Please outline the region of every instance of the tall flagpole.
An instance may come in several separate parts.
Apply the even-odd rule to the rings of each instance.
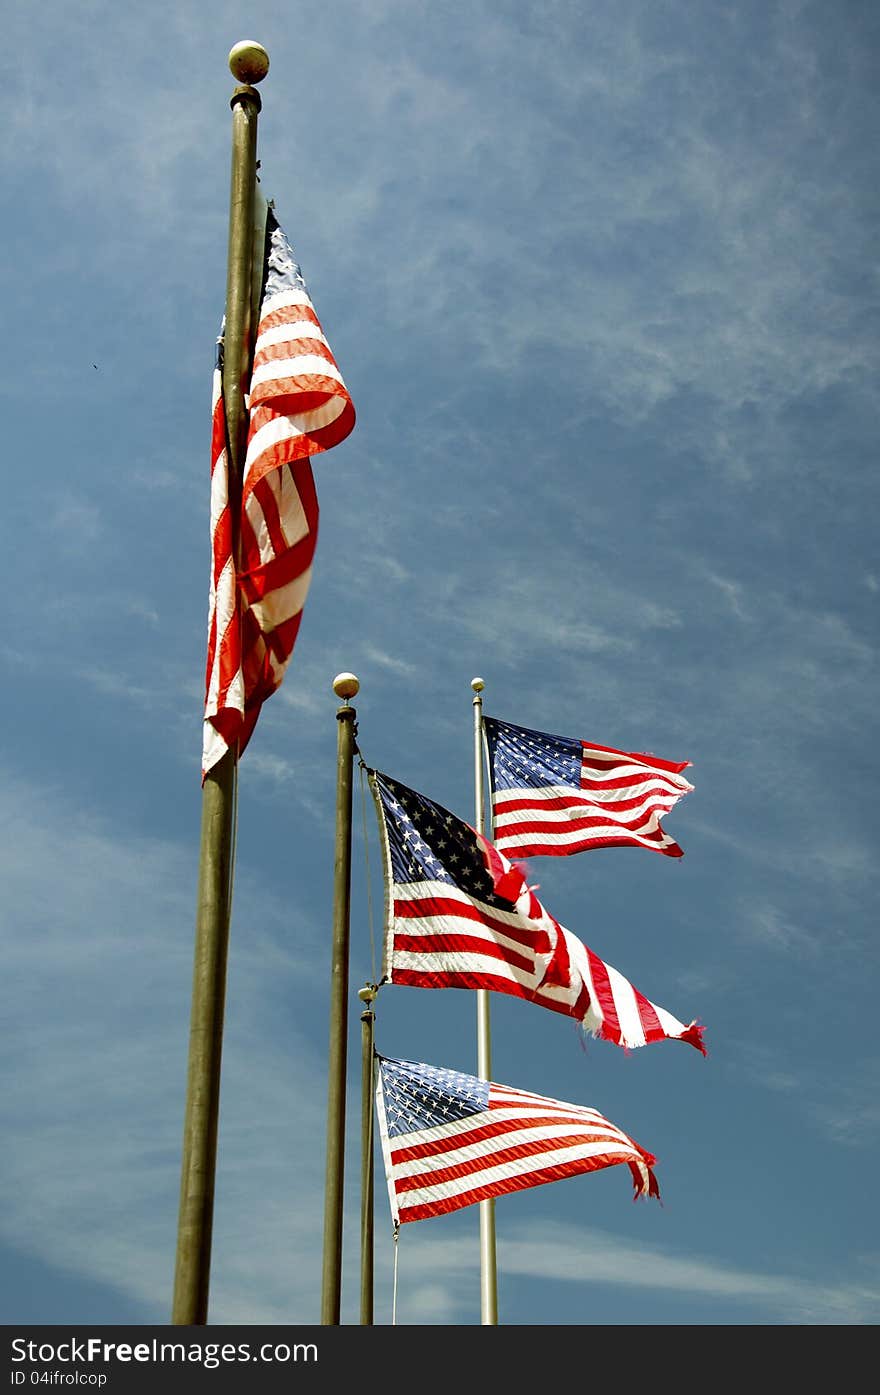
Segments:
[[[481,1275],[481,1324],[486,1325],[498,1325],[497,1299],[497,1280],[494,1199],[479,1202]],[[474,727],[475,826],[478,832],[484,833],[482,694],[484,680],[476,676],[471,683],[473,691]],[[492,1075],[491,1058],[489,992],[477,989],[477,1050],[478,1060],[477,1075],[484,1080],[490,1080]]]
[[[374,1063],[374,1019],[373,1003],[377,993],[376,985],[368,983],[357,994],[365,1006],[361,1014],[362,1032],[362,1152],[361,1175],[361,1292],[360,1325],[372,1325],[374,1308],[374,1226],[373,1121],[375,1072]]]
[[[172,1321],[175,1325],[203,1325],[207,1323],[223,1028],[232,882],[233,843],[238,748],[232,747],[204,778],[188,1068]],[[270,62],[263,46],[248,40],[232,47],[228,66],[241,85],[232,94],[233,126],[223,377],[231,500],[240,490],[247,431],[245,392],[250,370],[254,206],[257,122],[262,100],[252,84],[265,78]]]
[[[331,975],[324,1231],[321,1314],[321,1325],[338,1325],[340,1321],[341,1289],[348,1007],[352,783],[352,772],[356,730],[355,713],[348,700],[359,692],[359,680],[352,673],[341,673],[334,679],[333,690],[343,703],[338,709],[336,832],[334,871],[334,901]]]

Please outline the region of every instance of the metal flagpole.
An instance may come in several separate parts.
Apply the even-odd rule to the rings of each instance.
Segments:
[[[374,1020],[373,1003],[377,993],[377,985],[368,983],[357,993],[365,1007],[361,1015],[362,1031],[362,1150],[361,1183],[361,1290],[360,1325],[373,1325],[374,1261],[373,1225],[374,1219],[373,1133],[372,1123],[374,1103],[373,1099],[375,1072],[374,1063]]]
[[[352,673],[341,673],[333,680],[333,690],[343,701],[336,714],[338,724],[336,828],[334,875],[334,903],[331,971],[324,1235],[321,1316],[321,1325],[338,1325],[340,1321],[347,1045],[351,847],[352,773],[356,729],[355,712],[348,700],[359,692],[359,680]]]
[[[177,1325],[204,1325],[207,1321],[223,1026],[231,898],[237,763],[237,749],[232,746],[204,779],[187,1085],[172,1322]],[[257,121],[262,99],[252,84],[265,78],[270,62],[263,46],[248,40],[232,47],[228,66],[241,85],[232,92],[232,151],[223,376],[231,497],[240,489],[247,433],[245,394],[252,350],[251,314]]]
[[[479,1202],[481,1274],[481,1321],[483,1325],[498,1325],[497,1299],[497,1280],[494,1199]],[[484,833],[482,694],[485,685],[483,679],[476,676],[470,684],[473,690],[474,728],[475,826],[478,832]],[[477,1075],[484,1080],[491,1079],[491,1059],[489,991],[477,989],[477,1050],[478,1058]]]

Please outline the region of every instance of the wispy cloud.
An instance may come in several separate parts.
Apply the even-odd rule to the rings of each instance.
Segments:
[[[776,906],[768,903],[747,905],[740,920],[744,933],[758,940],[767,947],[784,954],[795,952],[813,957],[821,953],[826,939],[818,928],[809,928],[795,924]]]
[[[807,1070],[797,1053],[779,1040],[772,1045],[739,1040],[730,1043],[732,1070],[743,1074],[763,1089],[787,1096],[791,1107],[808,1120],[812,1129],[838,1147],[849,1149],[869,1149],[875,1147],[880,1119],[880,1107],[876,1104],[873,1083],[878,1066],[873,1056],[854,1063],[846,1076],[841,1076],[834,1063],[811,1063]]]
[[[5,1212],[2,1231],[10,1242],[48,1262],[119,1287],[164,1320],[173,1269],[195,904],[195,870],[176,844],[112,831],[76,807],[64,791],[36,789],[6,775],[1,803],[4,959],[17,987],[9,1005],[8,1079],[4,1095],[4,1192],[15,1201]],[[293,1002],[315,987],[311,931],[294,906],[278,904],[244,872],[238,873],[237,911],[230,961],[217,1212],[218,1246],[239,1247],[244,1271],[257,1233],[275,1258],[290,1238],[278,1201],[254,1204],[255,1196],[283,1197],[298,1126],[319,1135],[324,1073],[305,1039],[287,1022],[283,1047],[264,1030],[271,999]],[[312,1219],[319,1209],[320,1179],[310,1152],[296,1164],[305,1193],[315,1192],[302,1214]],[[232,1261],[230,1289],[247,1281]]]
[[[716,1263],[702,1255],[674,1256],[660,1246],[633,1243],[607,1232],[553,1221],[520,1226],[515,1236],[500,1234],[498,1244],[499,1275],[504,1278],[527,1277],[545,1281],[607,1286],[620,1290],[622,1304],[628,1292],[645,1289],[694,1301],[705,1314],[718,1299],[742,1305],[743,1319],[760,1312],[764,1321],[799,1324],[867,1324],[876,1322],[880,1306],[880,1291],[871,1272],[861,1284],[850,1277],[805,1279],[799,1276],[769,1273]],[[462,1321],[463,1307],[455,1291],[474,1269],[473,1242],[470,1238],[445,1240],[436,1235],[423,1241],[404,1230],[401,1242],[401,1273],[406,1275],[407,1287],[400,1303],[399,1322]]]
[[[365,646],[364,653],[367,658],[381,668],[401,677],[413,679],[418,676],[419,671],[417,666],[385,651],[379,649],[373,645],[369,644]]]

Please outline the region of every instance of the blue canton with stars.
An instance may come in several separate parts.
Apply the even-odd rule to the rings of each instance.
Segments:
[[[264,298],[268,298],[280,292],[294,289],[309,294],[302,272],[287,238],[270,207],[266,219],[266,244]]]
[[[485,717],[484,725],[489,753],[490,776],[493,790],[550,785],[561,785],[579,789],[581,785],[583,746],[581,741],[553,735],[511,725],[493,718]]]
[[[456,1071],[403,1060],[378,1057],[383,1090],[387,1131],[391,1138],[453,1122],[484,1111],[488,1106],[490,1083]]]
[[[514,904],[495,893],[491,875],[485,865],[472,828],[435,802],[381,773],[372,771],[373,779],[380,798],[388,840],[394,882],[408,884],[429,881],[453,885],[483,904],[510,911]]]

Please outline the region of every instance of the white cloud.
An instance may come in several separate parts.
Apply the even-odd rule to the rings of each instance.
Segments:
[[[772,1321],[797,1324],[869,1324],[876,1321],[880,1300],[877,1284],[827,1277],[813,1280],[720,1264],[698,1255],[675,1257],[659,1246],[634,1243],[593,1228],[548,1221],[517,1226],[515,1237],[500,1227],[497,1241],[499,1285],[517,1275],[540,1280],[619,1288],[622,1292],[645,1289],[686,1298],[690,1295],[702,1310],[715,1299],[742,1305],[744,1317],[754,1308],[773,1316]],[[398,1299],[398,1322],[425,1322],[433,1307],[435,1322],[463,1321],[463,1304],[454,1295],[474,1269],[475,1242],[469,1237],[445,1240],[435,1234],[422,1241],[407,1231],[402,1234],[400,1268],[407,1297]]]
[[[6,1241],[48,1263],[111,1285],[161,1312],[171,1298],[182,1133],[195,900],[195,868],[176,844],[110,831],[79,809],[61,789],[40,792],[7,776],[1,803],[4,959],[11,984],[2,1165],[4,1193],[13,1200],[0,1223]],[[216,1245],[226,1256],[217,1304],[237,1313],[244,1301],[257,1236],[268,1311],[272,1310],[271,1264],[284,1251],[291,1267],[297,1226],[316,1244],[314,1216],[320,1211],[322,1179],[296,1144],[298,1127],[320,1135],[325,1082],[322,1066],[293,1022],[286,1023],[284,1045],[265,1027],[269,989],[292,1002],[315,989],[309,930],[291,905],[279,905],[242,872],[238,873],[230,961],[216,1210]],[[294,1157],[305,1221],[294,1224],[278,1199],[286,1194]]]
[[[363,650],[366,657],[381,668],[401,677],[412,679],[418,677],[419,671],[417,666],[382,650],[373,645],[367,644]]]
[[[759,940],[766,946],[784,954],[795,952],[812,957],[821,954],[825,939],[820,931],[795,924],[776,906],[766,903],[758,905],[747,904],[740,920],[744,933]]]

